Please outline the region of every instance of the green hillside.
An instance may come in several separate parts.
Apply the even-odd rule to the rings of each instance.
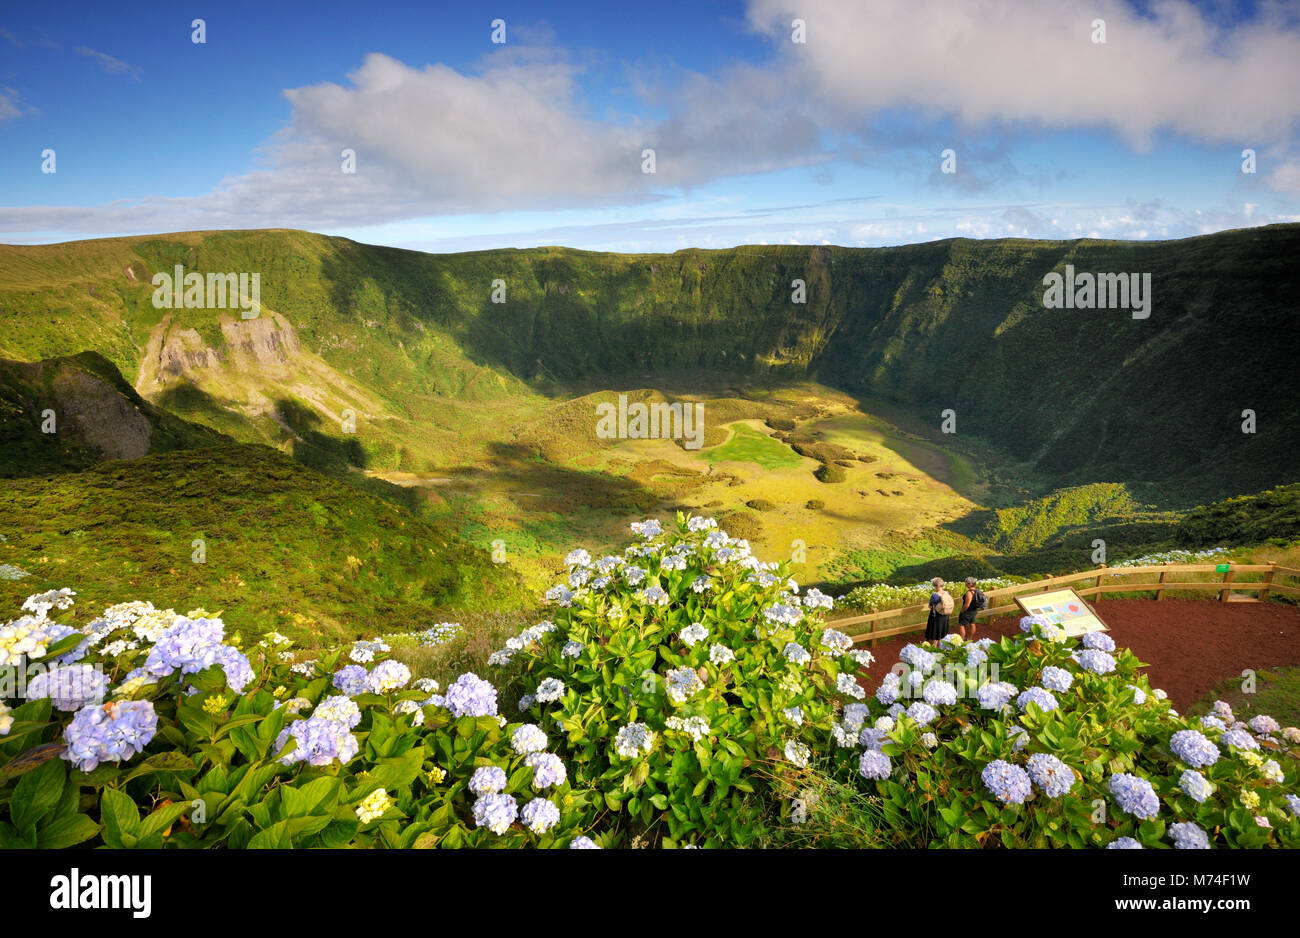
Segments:
[[[31,575],[17,580],[0,579],[0,602],[12,610],[31,592],[66,586],[78,590],[78,609],[85,615],[126,599],[149,599],[160,607],[226,609],[226,621],[252,635],[272,628],[307,642],[427,628],[450,611],[519,606],[523,599],[517,576],[465,542],[446,526],[425,521],[399,506],[317,472],[266,446],[236,445],[160,453],[126,461],[109,461],[80,472],[0,481],[0,560]]]
[[[191,233],[40,246],[0,246],[0,355],[29,360],[84,349],[99,351],[136,380],[146,398],[167,395],[181,413],[245,440],[296,445],[386,469],[419,469],[472,455],[487,437],[544,413],[547,399],[571,382],[647,387],[663,374],[734,374],[759,382],[807,379],[906,408],[937,427],[942,409],[956,410],[958,434],[992,443],[1054,485],[1114,481],[1158,483],[1161,502],[1188,504],[1290,481],[1300,421],[1292,402],[1299,381],[1278,324],[1290,321],[1300,280],[1300,225],[1241,230],[1172,242],[954,240],[883,249],[765,246],[656,255],[616,255],[552,248],[429,255],[284,230]],[[225,310],[154,310],[150,276],[178,265],[203,272],[260,271],[263,318],[252,325]],[[1042,277],[1068,263],[1085,272],[1151,272],[1154,298],[1150,319],[1134,320],[1127,311],[1044,309]],[[344,408],[358,415],[354,441],[337,428]],[[807,304],[790,303],[791,281],[807,283]],[[1240,432],[1244,409],[1256,411],[1257,433]],[[314,418],[309,440],[285,415]],[[491,302],[496,280],[504,282],[506,303]]]

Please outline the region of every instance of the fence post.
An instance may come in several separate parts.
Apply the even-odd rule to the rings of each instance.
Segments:
[[[1270,590],[1270,586],[1273,580],[1277,565],[1276,562],[1270,562],[1270,568],[1266,573],[1264,579],[1264,586],[1258,595],[1258,600],[1262,602],[1266,601]]]
[[[1229,569],[1224,575],[1223,581],[1225,588],[1220,591],[1219,602],[1227,602],[1230,590],[1227,586],[1233,581],[1234,573],[1233,565],[1229,563]]]
[[[1102,589],[1104,574],[1099,572],[1096,578],[1096,591],[1093,597],[1094,604],[1099,603],[1102,595]],[[1101,569],[1105,569],[1107,565],[1104,562],[1101,566]]]
[[[870,647],[874,648],[877,646],[878,640],[874,637],[877,627],[877,621],[873,616],[869,624],[869,633],[872,637],[870,639]],[[872,614],[876,613],[877,609],[873,607]]]
[[[1160,585],[1156,591],[1156,601],[1160,601],[1163,599],[1164,583],[1166,582],[1167,570],[1162,570],[1159,579],[1159,583]],[[1169,562],[1165,561],[1163,565],[1167,566]]]

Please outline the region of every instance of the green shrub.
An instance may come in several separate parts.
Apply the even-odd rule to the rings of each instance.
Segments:
[[[1239,725],[1227,704],[1217,703],[1213,720],[1178,717],[1161,691],[1152,691],[1138,669],[1145,667],[1129,650],[1117,650],[1105,632],[1067,641],[1059,627],[1026,617],[1029,637],[964,643],[952,635],[933,650],[910,645],[899,655],[903,660],[848,729],[858,731],[863,750],[836,750],[829,773],[842,782],[857,777],[864,792],[879,797],[870,842],[899,846],[1105,847],[1125,837],[1149,848],[1206,841],[1229,847],[1300,846],[1300,799],[1291,793],[1297,782],[1300,730],[1280,727],[1266,716]],[[845,801],[841,810],[831,805],[809,819],[815,823],[861,813],[862,805]]]
[[[755,498],[746,502],[747,507],[757,511],[769,511],[774,510],[777,506],[772,502],[766,499],[760,498]]]
[[[389,658],[383,641],[357,643],[348,653],[355,663],[335,672],[341,653],[292,664],[286,638],[273,633],[246,654],[225,637],[222,622],[197,609],[183,617],[139,602],[113,606],[83,634],[46,619],[46,609],[71,605],[68,591],[35,596],[26,606],[37,614],[0,627],[0,666],[16,665],[48,675],[44,688],[28,678],[27,701],[12,708],[0,701],[0,847],[257,847],[568,846],[591,815],[585,798],[548,761],[549,779],[528,764],[542,734],[508,725],[497,713],[496,691],[472,674],[461,675],[443,698],[434,682],[410,682],[409,668]],[[95,722],[106,722],[131,743],[124,752],[107,750]],[[476,773],[499,768],[500,781],[476,798]],[[0,685],[0,693],[13,700],[15,688]]]
[[[820,481],[824,483],[837,483],[845,481],[846,477],[845,470],[839,466],[829,463],[822,463],[814,473],[815,477]]]
[[[820,499],[811,499],[806,504],[806,508],[810,510],[822,510],[825,506],[825,502]]]
[[[632,526],[646,539],[620,556],[593,559],[582,549],[569,554],[570,580],[547,593],[557,604],[553,637],[509,643],[495,661],[518,670],[526,712],[557,738],[578,788],[592,787],[610,813],[607,819],[619,833],[666,846],[689,844],[736,846],[754,843],[790,809],[787,801],[772,796],[789,772],[798,772],[831,734],[834,708],[863,693],[852,672],[871,656],[850,650],[848,637],[819,625],[815,610],[830,606],[830,599],[812,589],[800,600],[779,565],[756,561],[745,545],[718,530],[714,521],[679,516],[674,531],[663,534],[657,521]]]

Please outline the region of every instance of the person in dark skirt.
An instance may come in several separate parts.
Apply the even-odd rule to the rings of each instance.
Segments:
[[[945,584],[943,578],[935,577],[932,581],[933,590],[929,603],[929,613],[925,635],[927,642],[940,640],[948,634],[950,625],[950,616],[953,611],[955,603],[951,596],[944,588]]]

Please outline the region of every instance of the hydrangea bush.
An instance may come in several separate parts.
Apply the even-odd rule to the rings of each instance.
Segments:
[[[745,541],[728,537],[712,520],[679,515],[671,531],[652,520],[632,525],[640,539],[621,554],[595,558],[579,548],[566,557],[567,579],[547,592],[553,618],[523,631],[489,660],[519,677],[522,713],[554,738],[580,788],[593,788],[608,810],[608,824],[631,842],[667,845],[745,845],[790,811],[789,802],[771,796],[774,780],[807,767],[815,749],[828,745],[854,746],[867,709],[855,673],[872,659],[868,652],[852,649],[850,638],[820,623],[820,613],[833,602],[815,589],[803,593],[778,564],[758,561]]]
[[[82,629],[56,621],[75,598],[67,589],[30,596],[19,618],[0,626],[0,847],[478,847],[731,846],[787,842],[882,846],[1300,847],[1299,730],[1262,715],[1241,722],[1223,702],[1199,720],[1182,718],[1139,672],[1143,664],[1101,632],[1068,641],[1059,627],[1026,617],[1019,638],[905,647],[898,666],[869,694],[858,678],[872,657],[819,619],[831,598],[793,583],[781,565],[765,563],[707,519],[679,516],[671,531],[652,520],[632,525],[638,541],[618,556],[568,555],[566,579],[547,592],[551,618],[524,630],[489,658],[505,685],[466,671],[445,688],[413,676],[383,635],[304,661],[277,632],[250,644],[228,633],[220,616],[198,608],[183,615],[138,601],[114,605]],[[452,622],[415,634],[435,646],[458,632]]]
[[[1021,637],[966,643],[952,635],[933,648],[905,647],[899,665],[876,688],[856,749],[837,751],[831,770],[839,780],[855,779],[875,804],[873,841],[909,846],[1106,847],[1300,847],[1300,797],[1296,796],[1300,732],[1263,715],[1240,723],[1226,703],[1217,702],[1213,714],[1197,720],[1180,717],[1163,692],[1149,688],[1137,658],[1102,632],[1068,640],[1060,628],[1035,617],[1024,618]]]
[[[0,774],[0,847],[63,847],[82,844],[129,848],[264,847],[599,846],[584,830],[589,807],[538,727],[510,723],[498,713],[496,688],[473,674],[464,674],[442,693],[434,681],[415,681],[383,640],[364,641],[314,661],[295,661],[287,639],[274,633],[245,651],[218,618],[200,609],[182,615],[138,601],[116,605],[80,631],[58,623],[48,615],[73,603],[72,590],[30,596],[21,618],[0,626]],[[444,623],[431,630],[437,637],[452,631]]]

